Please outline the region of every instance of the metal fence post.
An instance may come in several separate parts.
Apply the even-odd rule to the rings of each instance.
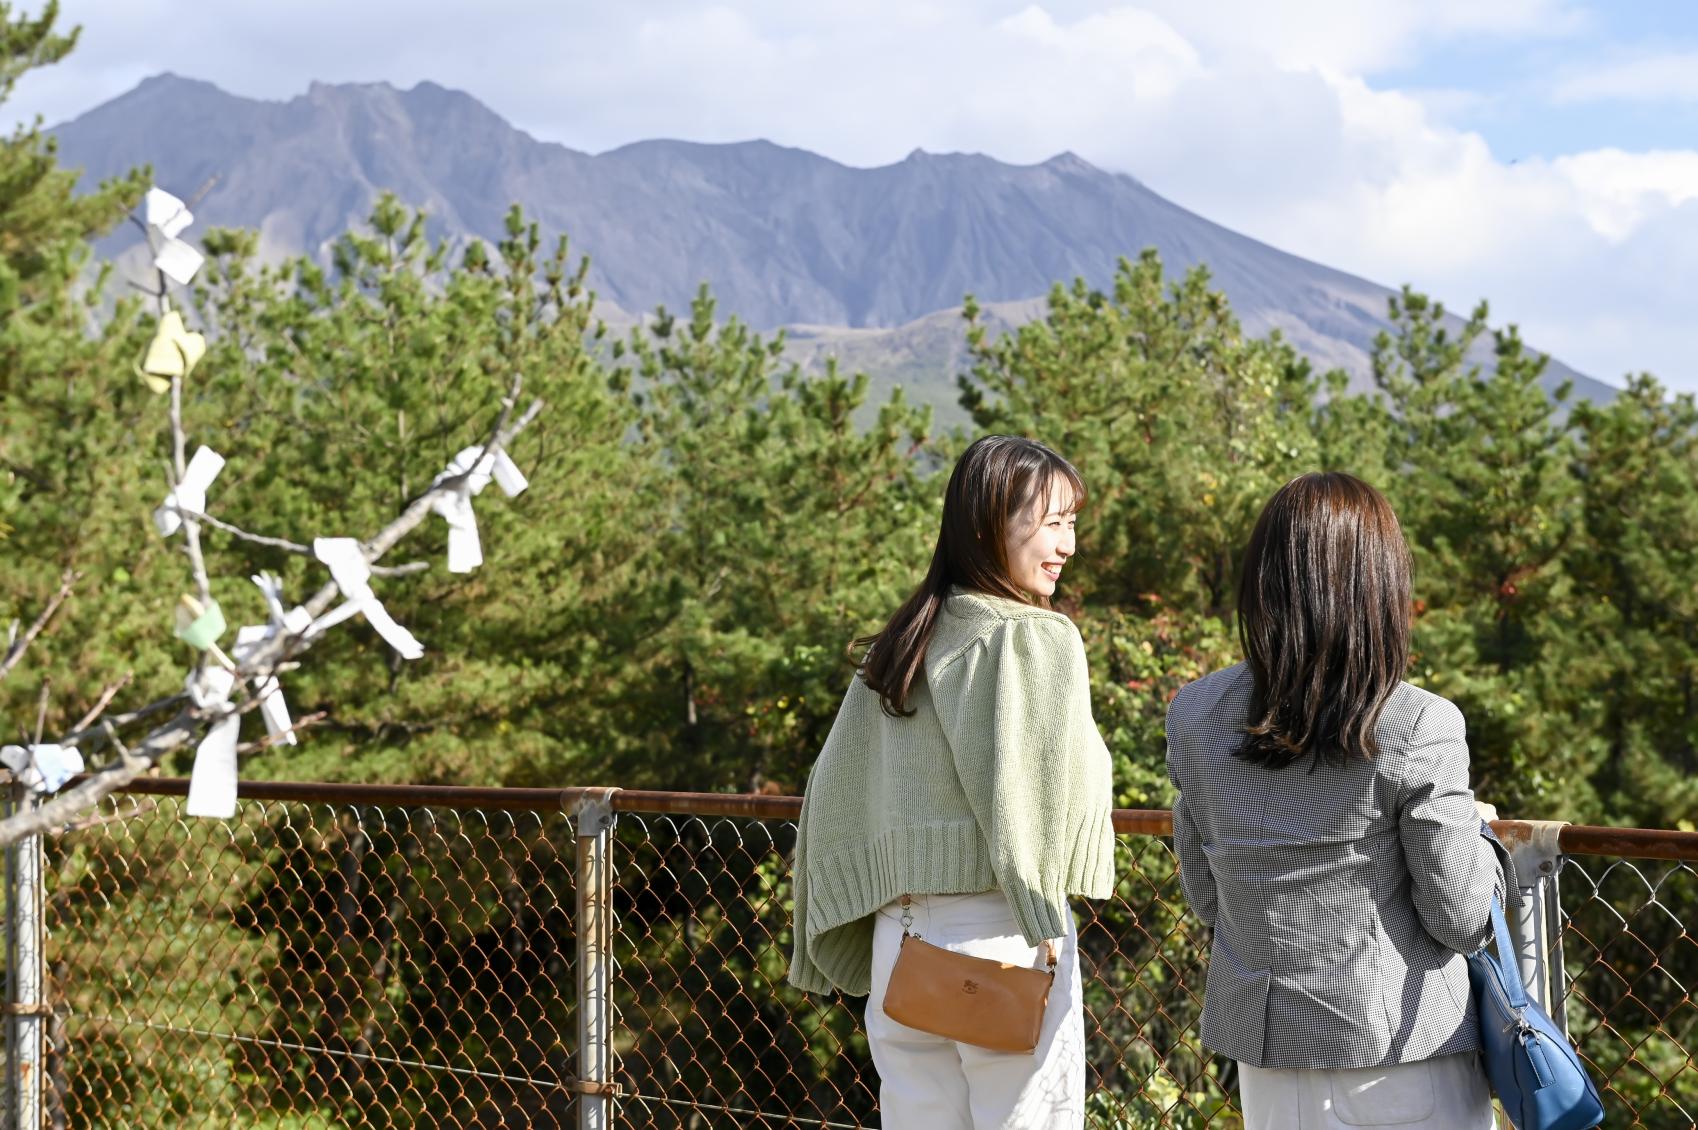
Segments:
[[[611,800],[618,789],[588,789],[576,803],[575,814],[577,849],[576,869],[578,1049],[578,1130],[608,1130],[613,1124],[618,1087],[611,1079],[613,928],[611,847],[615,820]]]
[[[1559,877],[1562,855],[1558,840],[1564,821],[1527,821],[1525,834],[1518,830],[1505,838],[1516,868],[1522,900],[1521,914],[1513,927],[1521,973],[1530,995],[1543,1007],[1563,1033],[1567,1035],[1566,1000],[1568,983],[1563,958]]]
[[[14,1130],[35,1130],[41,1126],[43,1084],[43,1020],[47,1011],[43,990],[44,924],[42,910],[43,842],[39,835],[18,840],[7,852],[6,866],[8,990],[7,997],[7,1059],[6,1068],[7,1110]],[[12,812],[24,811],[34,806],[34,796],[25,786],[12,784]]]

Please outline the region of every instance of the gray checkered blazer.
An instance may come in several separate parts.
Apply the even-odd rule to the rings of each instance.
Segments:
[[[1490,899],[1500,880],[1495,854],[1481,835],[1469,783],[1464,719],[1453,703],[1404,683],[1393,692],[1377,725],[1379,757],[1311,771],[1307,761],[1274,771],[1237,759],[1254,680],[1242,663],[1190,684],[1173,699],[1167,721],[1169,774],[1178,791],[1173,810],[1175,841],[1186,897],[1214,935],[1203,1004],[1202,1043],[1216,1052],[1260,1067],[1332,1069],[1403,1063],[1480,1048],[1463,953],[1478,949],[1490,936]]]

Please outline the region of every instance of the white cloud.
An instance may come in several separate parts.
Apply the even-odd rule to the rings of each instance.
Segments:
[[[1558,104],[1606,101],[1661,102],[1698,102],[1698,50],[1628,57],[1593,67],[1574,71],[1556,83],[1552,93]]]
[[[1076,74],[1083,68],[1119,71],[1135,100],[1168,98],[1182,81],[1198,70],[1200,59],[1194,47],[1168,23],[1151,12],[1125,6],[1089,14],[1071,23],[1061,23],[1041,5],[1033,4],[995,24],[995,31],[1007,38],[1012,62],[1039,52],[1043,68],[1058,74]]]
[[[1255,177],[1265,151],[1244,158],[1234,149],[1198,171],[1196,156],[1222,136],[1217,124],[1186,118],[1200,135],[1192,161],[1170,161],[1151,184],[1222,222],[1314,259],[1393,285],[1409,282],[1464,310],[1482,296],[1491,300],[1494,322],[1518,322],[1528,340],[1593,376],[1618,382],[1626,372],[1648,369],[1680,387],[1698,389],[1698,324],[1689,316],[1690,297],[1698,288],[1698,151],[1637,153],[1601,149],[1548,161],[1501,162],[1480,137],[1438,121],[1417,97],[1373,89],[1360,78],[1329,73],[1322,81],[1331,105],[1326,113],[1258,117],[1263,149],[1276,146],[1293,166],[1326,170],[1307,182]],[[1275,90],[1315,92],[1305,75],[1286,72],[1260,77],[1258,100],[1273,98]],[[1241,76],[1223,73],[1215,81],[1234,86]],[[1252,193],[1232,188],[1253,183]]]
[[[1379,89],[1367,76],[1462,42],[1575,36],[1587,19],[1572,0],[1140,0],[847,0],[547,5],[491,0],[469,25],[463,8],[432,0],[220,6],[215,17],[185,0],[67,0],[68,17],[89,23],[82,48],[58,69],[25,79],[20,106],[63,116],[118,94],[143,75],[170,68],[254,97],[291,97],[309,81],[434,81],[468,90],[532,134],[594,151],[653,136],[719,141],[764,137],[865,166],[898,160],[913,148],[978,151],[1024,163],[1070,149],[1101,165],[1132,173],[1182,205],[1282,248],[1394,286],[1406,280],[1460,308],[1489,296],[1496,317],[1520,322],[1528,339],[1605,380],[1642,367],[1698,389],[1698,329],[1686,308],[1698,278],[1698,148],[1642,154],[1600,149],[1551,160],[1500,161],[1480,136],[1456,127],[1433,92]],[[1640,60],[1567,78],[1569,98],[1648,96],[1673,72]],[[187,29],[167,38],[149,32],[158,25]],[[1592,51],[1590,34],[1567,46]]]
[[[1317,67],[1360,74],[1412,61],[1428,48],[1462,37],[1550,37],[1572,35],[1588,25],[1586,14],[1574,0],[1306,0],[1215,0],[1206,4],[1188,0],[1149,0],[1147,6],[1167,17],[1194,42],[1217,55],[1266,59],[1284,67]]]
[[[1578,193],[1581,213],[1596,232],[1615,241],[1625,240],[1643,228],[1649,220],[1698,198],[1698,151],[1658,151],[1631,154],[1612,148],[1562,157],[1553,162],[1554,169],[1572,184]]]

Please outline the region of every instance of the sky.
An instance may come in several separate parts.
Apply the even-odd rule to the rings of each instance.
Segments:
[[[6,110],[15,117],[64,121],[163,71],[209,80],[237,95],[286,100],[314,81],[434,82],[467,91],[534,136],[592,153],[659,136],[711,142],[764,138],[863,167],[898,161],[912,150],[979,152],[1020,164],[1068,151],[1138,179],[1182,206],[1275,246],[1387,285],[1413,284],[1460,311],[1488,298],[1494,323],[1517,322],[1528,341],[1592,376],[1618,384],[1644,370],[1677,389],[1698,391],[1698,0],[1047,0],[806,0],[445,3],[441,0],[295,0],[281,5],[179,0],[63,0],[63,22],[84,25],[79,47],[64,63],[23,78]]]

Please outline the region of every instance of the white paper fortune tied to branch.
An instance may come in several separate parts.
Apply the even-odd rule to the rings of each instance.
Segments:
[[[497,451],[492,458],[485,457],[485,447],[476,444],[459,452],[433,482],[433,486],[460,476],[460,481],[452,490],[437,495],[432,501],[432,509],[446,520],[448,527],[448,570],[455,573],[471,572],[483,563],[480,539],[471,500],[485,488],[493,478],[509,497],[516,496],[528,487],[528,480],[505,451]]]
[[[204,256],[193,246],[177,237],[193,222],[193,215],[180,199],[154,186],[145,196],[144,209],[146,223],[160,235],[153,259],[155,267],[181,286],[188,286],[204,262]]]
[[[206,507],[206,492],[225,464],[224,457],[203,444],[196,452],[186,467],[183,479],[167,496],[163,504],[153,512],[154,524],[162,536],[169,537],[182,527],[182,521],[178,508],[204,514]]]
[[[260,711],[270,737],[275,743],[293,745],[297,744],[291,720],[279,682],[274,674],[255,684],[255,692],[260,698]],[[245,626],[238,630],[232,654],[234,661],[240,666],[263,645],[277,634],[276,625],[269,624]]]
[[[84,761],[77,747],[52,744],[33,744],[28,746],[8,745],[0,748],[0,763],[10,769],[18,781],[38,794],[56,792],[74,775],[83,771]]]
[[[144,199],[144,219],[147,224],[157,229],[167,238],[175,238],[193,222],[193,215],[182,200],[155,185],[146,192]]]
[[[233,711],[216,720],[199,744],[192,770],[185,811],[188,815],[229,819],[235,814],[237,791],[237,743],[241,716]],[[236,681],[233,673],[221,667],[208,664],[191,673],[184,685],[196,707],[211,709],[226,706]]]
[[[316,620],[309,631],[315,634],[356,614],[362,614],[383,639],[404,658],[417,659],[423,655],[424,648],[409,631],[394,620],[376,596],[369,583],[370,569],[357,538],[315,538],[313,544],[314,555],[329,568],[336,583],[345,598],[345,603]]]
[[[305,608],[298,605],[285,611],[281,578],[268,572],[251,575],[250,579],[261,591],[270,611],[271,621],[274,630],[283,630],[295,635],[305,635],[312,624],[312,618]]]

